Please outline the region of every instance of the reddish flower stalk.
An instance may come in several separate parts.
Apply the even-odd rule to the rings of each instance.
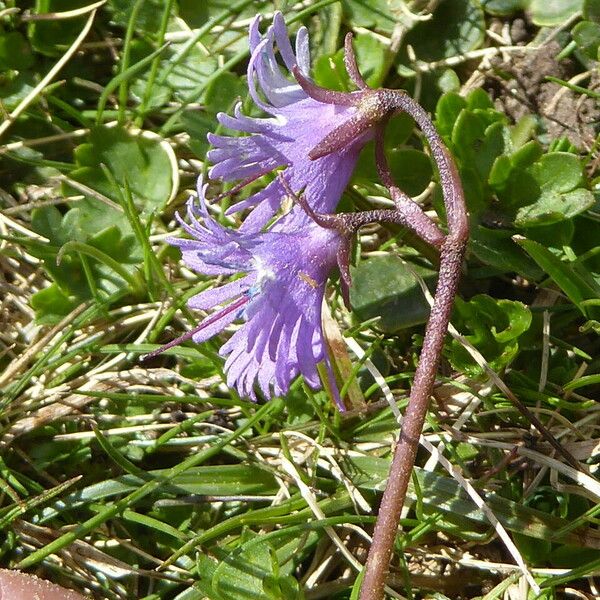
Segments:
[[[336,151],[370,128],[375,128],[377,169],[382,181],[387,186],[396,208],[390,211],[367,211],[359,214],[328,216],[343,222],[345,231],[354,231],[367,221],[393,221],[407,226],[428,243],[440,249],[440,269],[437,288],[409,401],[379,512],[360,594],[360,600],[379,600],[383,598],[386,577],[403,506],[417,451],[418,445],[429,403],[458,284],[468,236],[468,224],[463,192],[456,167],[427,113],[417,102],[401,90],[378,89],[374,90],[367,88],[357,68],[351,45],[351,38],[347,37],[345,46],[347,70],[360,91],[351,96],[319,88],[295,68],[294,75],[305,92],[312,98],[324,103],[339,104],[350,103],[358,109],[351,118],[324,137],[308,156],[315,159]],[[420,207],[394,184],[383,149],[383,129],[390,117],[397,112],[405,112],[411,115],[427,139],[432,156],[437,165],[445,203],[448,231],[445,235],[424,213]]]
[[[448,224],[448,233],[441,245],[440,268],[436,292],[423,343],[422,349],[402,427],[390,470],[387,484],[380,507],[360,593],[360,600],[382,600],[384,593],[385,580],[391,557],[400,517],[413,467],[434,383],[457,289],[468,236],[468,224],[462,188],[456,167],[427,114],[414,100],[401,92],[382,89],[391,108],[409,113],[415,120],[428,140],[432,155],[438,167],[440,181],[443,192]],[[394,189],[388,185],[392,197],[398,203]],[[380,156],[378,163],[382,176],[382,160]]]

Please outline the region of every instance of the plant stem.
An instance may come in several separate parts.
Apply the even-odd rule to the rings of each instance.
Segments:
[[[372,542],[367,561],[364,579],[361,589],[360,600],[380,600],[383,596],[386,575],[400,518],[400,514],[405,498],[414,463],[420,436],[426,415],[452,307],[458,284],[460,269],[466,244],[466,240],[448,236],[442,249],[439,282],[425,336],[421,354],[397,446],[395,450],[387,484],[380,507]]]
[[[386,90],[390,106],[409,113],[414,118],[428,140],[433,157],[438,167],[445,203],[449,232],[442,243],[438,283],[410,396],[392,463],[387,484],[380,507],[360,593],[360,600],[382,600],[384,592],[385,581],[408,485],[414,464],[419,442],[428,407],[457,289],[468,236],[468,225],[462,189],[456,168],[449,154],[426,112],[411,98],[402,92]]]

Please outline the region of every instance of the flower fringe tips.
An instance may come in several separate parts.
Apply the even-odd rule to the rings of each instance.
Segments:
[[[218,114],[219,122],[237,135],[210,135],[211,178],[239,182],[228,194],[234,195],[248,183],[273,172],[272,180],[263,189],[234,204],[228,212],[248,211],[238,230],[221,226],[210,214],[205,197],[207,186],[198,182],[199,203],[189,200],[187,221],[179,220],[190,238],[169,240],[182,250],[184,263],[199,273],[230,278],[224,283],[190,298],[190,308],[213,311],[196,328],[149,355],[154,355],[189,338],[200,344],[237,320],[244,321],[219,351],[226,359],[227,384],[254,400],[258,388],[265,397],[285,394],[298,374],[314,389],[321,387],[318,364],[323,362],[328,386],[339,409],[344,410],[328,355],[321,322],[321,308],[329,275],[338,264],[343,297],[348,305],[349,271],[348,258],[352,235],[365,223],[387,221],[403,225],[440,252],[440,270],[438,284],[387,486],[383,497],[361,588],[360,600],[382,600],[386,574],[407,489],[455,297],[468,234],[468,226],[463,193],[455,165],[426,112],[402,90],[369,89],[359,71],[352,48],[351,34],[345,37],[345,66],[357,91],[345,93],[320,88],[310,80],[307,29],[300,28],[293,51],[281,13],[276,13],[271,26],[261,36],[257,17],[250,26],[249,92],[256,105],[270,116],[266,118],[249,118],[236,106],[233,116]],[[400,111],[412,116],[428,143],[431,155],[437,166],[445,205],[447,233],[394,183],[384,151],[384,128],[390,117]],[[374,138],[377,173],[394,203],[393,209],[334,214],[339,200],[353,172],[361,147]],[[292,210],[282,215],[285,198],[293,200]]]
[[[320,383],[316,365],[324,359],[339,408],[343,409],[327,357],[321,322],[321,309],[327,278],[334,267],[342,238],[337,231],[321,227],[312,220],[296,218],[284,227],[256,233],[234,230],[221,226],[208,213],[205,201],[206,186],[199,183],[200,205],[188,201],[188,224],[182,221],[182,225],[192,239],[170,239],[171,243],[180,247],[186,264],[200,273],[227,276],[244,274],[219,287],[207,290],[191,298],[187,304],[194,309],[216,310],[204,326],[193,334],[193,340],[198,343],[205,341],[236,319],[244,319],[244,323],[221,349],[220,353],[227,357],[225,365],[228,385],[237,389],[240,394],[256,400],[253,384],[257,383],[265,397],[286,394],[292,381],[300,372],[311,387],[318,388]]]
[[[218,115],[219,122],[228,129],[247,134],[243,137],[232,137],[209,134],[208,138],[214,149],[208,152],[208,158],[214,165],[209,173],[212,179],[251,181],[278,168],[283,168],[282,173],[291,190],[297,194],[302,191],[310,207],[317,212],[330,213],[334,211],[354,169],[360,150],[368,138],[368,134],[358,137],[334,152],[315,160],[309,157],[309,152],[334,130],[354,117],[358,107],[345,104],[325,104],[310,97],[291,76],[293,69],[308,78],[310,61],[307,30],[303,26],[296,36],[296,54],[292,49],[282,15],[276,12],[272,25],[262,37],[259,32],[259,16],[252,21],[249,35],[251,55],[248,68],[248,81],[250,94],[256,105],[271,116],[270,118],[250,118],[242,114],[240,105],[236,106],[233,117],[222,113]],[[229,213],[251,208],[251,212],[244,221],[240,229],[256,231],[264,227],[277,211],[287,194],[280,180],[276,178],[263,189],[233,206]],[[279,54],[288,71],[283,73],[275,55],[275,47],[279,48]],[[306,215],[300,215],[300,220],[306,221]]]

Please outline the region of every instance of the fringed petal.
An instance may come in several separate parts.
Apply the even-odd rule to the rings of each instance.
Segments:
[[[228,300],[241,295],[252,286],[256,278],[255,272],[248,275],[225,284],[219,287],[208,289],[192,297],[188,301],[188,307],[199,310],[212,308]]]

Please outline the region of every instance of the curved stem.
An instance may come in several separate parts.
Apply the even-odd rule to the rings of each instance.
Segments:
[[[427,139],[432,155],[439,171],[440,183],[442,188],[449,232],[465,239],[468,237],[468,223],[463,192],[456,166],[450,154],[427,113],[416,101],[404,92],[396,90],[381,90],[386,97],[389,108],[405,112],[411,115]]]
[[[436,294],[426,332],[422,349],[401,431],[394,455],[386,488],[383,496],[367,561],[359,600],[379,600],[383,598],[385,580],[399,523],[401,510],[404,503],[429,402],[435,379],[444,340],[460,275],[460,270],[467,239],[457,239],[453,236],[448,236],[442,247],[440,272]]]
[[[360,593],[360,600],[379,600],[383,598],[385,581],[403,506],[417,451],[418,445],[429,403],[457,288],[468,236],[468,224],[463,194],[457,170],[447,150],[427,114],[415,101],[403,92],[382,89],[389,110],[401,110],[410,114],[420,127],[429,143],[432,155],[438,167],[446,210],[449,232],[442,243],[438,283],[408,404],[404,417],[398,443],[395,449],[387,484],[380,507]],[[390,177],[388,183],[393,184]]]
[[[344,56],[344,61],[346,70],[352,82],[360,89],[369,89],[358,67],[355,53],[352,44],[353,36],[351,32],[348,32],[345,37],[344,48],[345,49]]]
[[[387,118],[378,126],[375,137],[375,149],[376,165],[379,176],[383,183],[387,187],[396,208],[399,218],[405,220],[403,224],[411,229],[425,241],[439,249],[442,245],[445,235],[439,228],[424,212],[421,207],[399,188],[395,185],[385,153],[384,144],[384,127],[389,119]]]

